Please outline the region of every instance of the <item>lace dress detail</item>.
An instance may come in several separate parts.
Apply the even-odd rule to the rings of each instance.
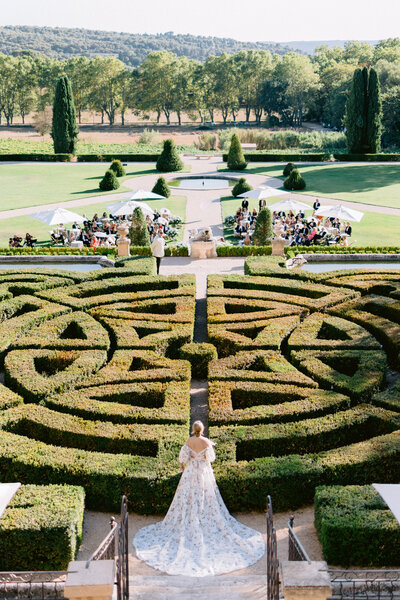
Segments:
[[[179,461],[185,464],[185,469],[182,475],[173,500],[163,521],[143,528],[138,531],[133,541],[138,558],[155,568],[171,575],[202,576],[226,573],[246,567],[258,561],[266,551],[261,533],[250,528],[237,521],[228,511],[218,489],[211,464],[215,459],[215,453],[212,446],[197,453],[185,444],[180,451]]]

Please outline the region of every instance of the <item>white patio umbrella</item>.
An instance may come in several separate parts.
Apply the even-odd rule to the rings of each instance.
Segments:
[[[365,213],[352,209],[350,209],[344,206],[339,204],[340,205],[328,206],[321,206],[315,213],[316,216],[320,216],[338,218],[342,220],[360,222]]]
[[[98,231],[97,231],[92,234],[96,237],[101,238],[106,238],[110,235],[104,232]]]
[[[133,214],[133,213],[136,208],[140,208],[145,216],[148,215],[153,219],[154,212],[149,205],[143,202],[136,202],[131,200],[127,200],[129,201],[119,202],[106,207],[113,216],[120,216]]]
[[[165,196],[160,195],[152,192],[140,189],[136,191],[130,196],[130,200],[134,200],[139,201],[137,200],[154,199],[165,199]]]
[[[244,198],[260,200],[261,199],[265,199],[269,197],[278,196],[283,196],[289,194],[289,192],[271,187],[267,186],[257,188],[241,194],[237,197],[242,197]]]
[[[288,212],[290,211],[295,212],[301,210],[310,210],[311,206],[301,202],[294,200],[289,199],[285,199],[269,206],[268,207],[271,211],[275,211],[279,212],[281,211]]]
[[[167,208],[164,207],[158,210],[159,214],[164,214],[171,215],[171,211]]]
[[[71,211],[67,210],[63,208],[58,208],[56,209],[44,211],[28,215],[48,225],[52,225],[64,223],[70,223],[77,222],[82,223],[85,219],[80,215]]]

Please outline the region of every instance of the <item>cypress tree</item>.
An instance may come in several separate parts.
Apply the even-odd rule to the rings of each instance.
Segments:
[[[157,181],[152,190],[152,192],[163,196],[167,199],[171,194],[171,192],[166,181],[164,177],[159,177]]]
[[[348,150],[351,153],[362,153],[362,148],[363,130],[365,125],[364,120],[364,79],[361,69],[358,68],[354,71],[350,94],[347,101],[346,108],[345,122],[346,128],[346,135]]]
[[[131,241],[131,245],[136,246],[151,246],[149,231],[142,211],[140,207],[136,207],[134,211],[132,217],[132,224],[129,230],[129,236]]]
[[[54,153],[66,153],[75,154],[76,145],[78,133],[78,128],[76,122],[76,113],[72,91],[69,80],[67,76],[61,76],[57,83],[53,107],[52,130],[51,135],[53,139],[54,149]]]
[[[374,68],[371,68],[369,74],[368,88],[367,129],[367,136],[368,152],[373,153],[379,153],[381,149],[381,143],[382,127],[381,123],[382,117],[382,106],[379,77]]]
[[[240,194],[244,193],[253,189],[251,185],[248,183],[244,177],[241,177],[237,183],[236,183],[232,189],[232,194],[235,198],[239,196]]]
[[[272,224],[271,211],[267,208],[265,208],[260,211],[256,221],[256,224],[252,239],[254,245],[261,246],[270,245],[272,236],[273,235]]]
[[[183,167],[183,163],[180,158],[176,149],[174,141],[172,139],[168,139],[164,141],[163,151],[158,158],[157,162],[156,167],[158,171],[165,172],[180,171]]]
[[[228,156],[227,163],[228,169],[236,171],[245,169],[247,165],[246,161],[245,161],[241,145],[240,140],[237,134],[233,134],[231,140]]]

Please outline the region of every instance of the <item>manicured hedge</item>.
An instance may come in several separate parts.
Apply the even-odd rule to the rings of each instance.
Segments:
[[[294,363],[303,371],[318,382],[323,388],[330,389],[346,394],[359,401],[369,399],[373,393],[381,388],[385,380],[387,362],[385,352],[377,350],[315,350],[305,349],[291,352],[291,357]]]
[[[122,162],[156,162],[160,154],[142,153],[112,153],[114,154],[106,153],[100,154],[81,154],[77,155],[77,162],[108,162],[114,160],[119,160]]]
[[[207,305],[209,324],[220,323],[230,323],[250,321],[285,317],[292,315],[299,315],[303,318],[308,314],[308,310],[299,306],[282,302],[257,299],[257,300],[237,298],[221,297],[216,296],[208,298]]]
[[[249,381],[226,381],[212,380],[209,385],[209,423],[213,425],[233,424],[241,424],[282,423],[292,421],[297,421],[320,416],[340,410],[344,410],[350,407],[350,399],[346,396],[334,392],[291,385],[269,383]]]
[[[332,161],[332,154],[326,153],[287,153],[255,152],[244,153],[244,157],[247,162],[321,162]],[[228,154],[224,153],[223,156],[223,161],[227,163]]]
[[[152,321],[163,321],[169,323],[189,323],[193,324],[194,320],[195,300],[193,296],[181,295],[183,296],[171,296],[165,299],[159,298],[127,302],[117,302],[112,304],[108,304],[88,310],[95,318],[108,317],[122,320],[141,319],[141,318]]]
[[[271,255],[272,251],[272,246],[244,246],[218,245],[216,248],[217,255],[220,257],[233,256],[264,256]]]
[[[71,256],[80,255],[101,255],[108,256],[112,258],[116,255],[117,249],[115,248],[97,247],[96,249],[83,247],[85,248],[57,247],[53,247],[35,246],[37,247],[7,248],[9,247],[0,248],[0,255],[8,255],[12,256],[17,255],[30,255],[34,256],[47,255],[52,255],[57,256],[62,255],[73,255]],[[23,270],[23,263],[21,263],[21,267]]]
[[[74,559],[81,542],[85,495],[82,487],[62,485],[25,485],[20,487],[3,514],[0,524],[0,571],[25,571],[66,570],[70,561]]]
[[[307,254],[341,254],[345,255],[354,254],[400,254],[400,247],[396,246],[383,246],[379,247],[375,246],[351,246],[347,247],[330,245],[328,246],[310,245],[312,246],[286,246],[284,249],[285,255],[289,258],[302,253],[307,259]]]
[[[168,383],[155,382],[103,385],[81,389],[76,391],[70,390],[66,393],[49,397],[45,400],[45,404],[48,408],[92,420],[104,420],[116,423],[159,423],[188,425],[190,410],[190,386],[188,381],[179,382],[175,381]]]
[[[371,154],[342,154],[338,153],[333,155],[336,161],[346,161],[369,162],[400,162],[400,154],[381,153]]]
[[[52,162],[70,162],[72,159],[72,155],[59,153],[60,154],[42,153],[18,153],[14,154],[10,153],[0,153],[0,161],[29,161]]]
[[[399,549],[400,545],[400,528],[394,516],[376,490],[370,485],[352,485],[348,486],[322,486],[316,488],[314,510],[315,508],[315,524],[322,547],[325,560],[332,565],[366,567],[391,567],[400,565]]]
[[[215,346],[210,343],[187,343],[180,348],[180,358],[189,361],[191,365],[191,374],[193,379],[207,379],[208,367],[210,361],[217,359],[218,355]]]

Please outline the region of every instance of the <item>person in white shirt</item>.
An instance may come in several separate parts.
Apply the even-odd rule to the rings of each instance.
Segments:
[[[158,230],[151,245],[152,256],[156,258],[157,274],[158,276],[160,268],[161,260],[165,255],[165,240],[160,230]]]

